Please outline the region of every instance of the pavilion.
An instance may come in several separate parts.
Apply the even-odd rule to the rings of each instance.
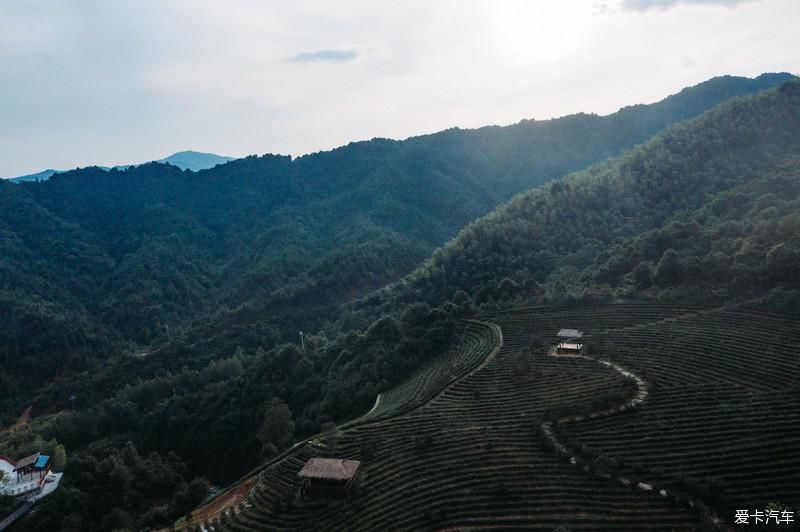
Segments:
[[[16,461],[4,456],[0,456],[0,469],[2,480],[0,484],[0,495],[5,495],[17,497],[23,500],[37,499],[45,496],[52,492],[58,486],[62,473],[55,473],[51,472],[52,462],[49,456],[38,453],[35,453]]]
[[[16,463],[13,472],[17,473],[17,478],[18,482],[27,479],[32,480],[34,476],[38,476],[39,481],[45,478],[51,467],[50,462],[50,457],[37,452],[21,459]]]
[[[559,342],[557,346],[557,353],[562,354],[576,354],[582,352],[584,346],[583,339],[584,334],[582,331],[575,329],[561,329],[557,334]]]

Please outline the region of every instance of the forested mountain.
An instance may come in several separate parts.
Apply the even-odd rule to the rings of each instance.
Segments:
[[[733,96],[753,92],[787,80],[788,74],[771,74],[754,79],[721,77],[685,90],[656,104],[632,106],[605,117],[581,114],[548,121],[523,121],[515,125],[466,131],[455,129],[402,141],[377,139],[295,159],[277,156],[249,157],[193,174],[169,165],[151,164],[109,172],[93,168],[58,174],[45,183],[28,183],[14,188],[0,182],[4,204],[0,218],[4,230],[1,287],[7,319],[0,346],[5,361],[2,378],[48,379],[66,368],[85,369],[93,358],[125,350],[149,352],[167,342],[200,344],[206,353],[242,346],[270,346],[282,339],[294,338],[299,329],[317,328],[330,309],[405,274],[464,225],[515,193],[624,151],[663,128]],[[40,356],[48,356],[48,364],[39,364]]]
[[[600,162],[646,140],[667,125],[696,114],[722,100],[786,81],[785,75],[749,79],[718,78],[652,105],[627,108],[607,117],[584,115],[470,131],[452,130],[400,142],[378,139],[296,159],[277,156],[250,157],[196,173],[157,163],[110,173],[92,168],[58,175],[43,184],[0,184],[0,361],[5,416],[31,401],[41,414],[68,408],[70,395],[76,398],[75,410],[44,418],[34,429],[77,453],[76,467],[91,471],[92,480],[54,495],[50,514],[42,510],[33,529],[57,525],[70,508],[115,507],[138,526],[155,524],[184,510],[203,486],[183,468],[222,484],[233,479],[281,447],[286,438],[258,438],[262,425],[285,406],[292,412],[295,434],[311,435],[326,421],[342,421],[366,410],[373,399],[448,345],[457,331],[456,322],[480,304],[523,299],[533,303],[609,297],[722,299],[764,297],[791,303],[798,286],[800,82],[791,81],[762,94],[733,100],[675,127],[612,161]],[[169,484],[158,494],[159,512],[152,512],[147,486],[167,453],[172,453]],[[544,184],[469,225],[410,274],[402,277],[465,224],[515,193]],[[305,348],[280,343],[302,330],[323,332],[305,336]],[[95,510],[83,528],[96,529],[109,516]],[[545,182],[592,164],[596,165],[550,184]],[[372,289],[402,278],[382,291]]]
[[[374,297],[364,306],[423,300],[434,305],[448,300],[461,290],[471,295],[478,304],[506,301],[517,298],[549,303],[601,298],[643,297],[720,302],[747,299],[764,299],[793,312],[800,311],[800,127],[800,82],[792,81],[768,93],[723,104],[699,117],[678,125],[618,159],[591,168],[515,197],[511,202],[471,224],[408,277]]]

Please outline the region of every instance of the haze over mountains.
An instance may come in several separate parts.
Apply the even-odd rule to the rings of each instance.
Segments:
[[[172,165],[150,163],[124,170],[89,168],[57,174],[41,183],[0,184],[0,411],[11,414],[32,403],[41,415],[66,410],[69,396],[77,397],[75,409],[52,417],[39,430],[76,452],[76,462],[95,477],[40,512],[40,523],[56,526],[72,506],[122,508],[137,526],[150,526],[186,511],[189,474],[175,466],[173,483],[159,497],[171,501],[159,516],[152,512],[147,480],[165,455],[222,485],[260,463],[264,449],[257,430],[277,397],[289,407],[298,436],[315,434],[326,421],[342,422],[366,411],[377,393],[384,392],[452,344],[457,321],[480,306],[498,308],[512,303],[557,304],[625,298],[707,303],[746,301],[795,312],[800,290],[800,180],[800,83],[788,74],[766,74],[754,79],[725,76],[691,87],[652,105],[635,105],[603,117],[585,114],[469,130],[453,129],[401,141],[375,139],[293,159],[276,155],[252,156],[189,174]],[[117,498],[96,486],[128,478]],[[306,331],[304,349],[295,345],[299,331]],[[97,510],[91,518],[96,525],[108,516]]]
[[[207,169],[234,160],[232,157],[222,156],[211,153],[207,153],[188,150],[175,153],[167,157],[152,162],[172,164],[183,170],[197,171]],[[19,183],[28,181],[32,182],[45,181],[55,174],[67,172],[69,170],[57,170],[50,169],[32,174],[17,177],[7,178],[9,182]],[[119,165],[112,168],[122,170],[136,165]],[[97,167],[108,171],[110,167]]]

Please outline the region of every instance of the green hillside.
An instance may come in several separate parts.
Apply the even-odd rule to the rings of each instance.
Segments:
[[[668,131],[622,157],[526,193],[469,226],[409,277],[355,305],[355,312],[368,316],[399,310],[411,302],[481,304],[480,320],[500,327],[499,351],[487,354],[479,345],[442,353],[408,381],[384,395],[365,421],[346,429],[334,451],[318,442],[297,447],[259,473],[255,487],[233,512],[210,517],[222,530],[332,530],[496,528],[534,530],[726,530],[737,507],[792,509],[800,506],[798,418],[798,296],[800,245],[797,235],[800,189],[800,82],[790,82],[769,93],[731,102]],[[313,456],[337,456],[362,461],[363,477],[350,500],[327,497],[300,499],[297,472]],[[561,327],[575,327],[587,332],[588,354],[558,359],[550,350]],[[414,408],[415,390],[482,355],[480,370],[455,376],[421,408]],[[580,300],[623,299],[673,300],[673,304],[588,304]],[[781,309],[794,315],[774,314],[763,309]],[[523,299],[538,306],[517,308]]]
[[[37,440],[63,444],[73,456],[66,465],[68,482],[22,529],[57,530],[72,508],[82,508],[82,529],[153,527],[180,517],[199,502],[208,487],[199,474],[222,486],[280,452],[292,439],[314,435],[328,422],[344,423],[366,413],[379,393],[385,400],[363,422],[352,425],[341,448],[377,457],[373,479],[401,479],[399,492],[371,492],[378,513],[356,513],[363,530],[393,522],[403,498],[414,495],[428,510],[407,518],[411,529],[429,523],[484,526],[473,512],[492,507],[496,518],[524,509],[522,524],[547,528],[556,523],[507,494],[519,487],[527,502],[542,496],[567,513],[606,483],[558,461],[540,431],[545,421],[558,422],[568,400],[584,410],[628,398],[631,383],[587,360],[562,373],[560,360],[541,359],[544,381],[530,388],[508,388],[508,380],[526,363],[520,352],[540,345],[555,324],[518,330],[495,359],[483,358],[489,340],[463,320],[474,315],[499,321],[498,310],[520,302],[539,305],[614,299],[654,299],[718,306],[729,303],[797,310],[800,82],[792,81],[759,95],[733,100],[676,126],[611,161],[601,161],[649,138],[646,116],[663,125],[694,106],[738,80],[725,77],[652,106],[629,108],[609,117],[580,116],[463,132],[454,130],[402,141],[375,140],[293,160],[280,156],[249,157],[195,174],[157,163],[122,172],[91,169],[57,175],[44,184],[0,184],[4,318],[19,327],[0,329],[7,425],[31,402],[35,417],[27,436],[2,435],[0,446],[7,454],[20,454]],[[617,485],[598,500],[579,526],[590,530],[606,518],[602,506],[635,508],[617,526],[628,531],[658,518],[678,529],[702,519],[684,508],[670,515],[671,504]],[[275,514],[297,525],[310,517],[293,507],[291,483],[261,494],[258,506],[280,508],[251,518],[268,528]],[[569,447],[614,445],[601,425],[558,429]],[[594,163],[592,167],[524,193],[465,228],[413,272],[414,265],[468,222],[511,194]],[[439,464],[456,447],[460,453],[429,483],[413,480],[426,469],[396,470],[399,461]],[[614,312],[598,315],[597,336],[641,324],[635,311],[625,310],[618,324]],[[696,468],[688,480],[654,472],[673,492],[697,497]],[[484,470],[464,471],[458,465],[495,449]],[[772,333],[793,341],[792,318],[780,317]],[[469,493],[451,493],[445,488],[451,474],[474,487]],[[726,333],[721,332],[718,359],[734,368]],[[299,458],[291,452],[276,480],[291,478]],[[663,334],[658,322],[683,316],[655,311],[653,334]],[[498,429],[489,449],[476,444],[490,427]],[[791,353],[775,348],[777,366],[791,365]],[[514,429],[522,416],[532,420],[522,432]],[[323,529],[343,524],[314,518]],[[637,363],[636,353],[624,351],[625,363]],[[775,477],[787,499],[796,495]],[[392,424],[394,417],[408,414],[408,423]],[[655,363],[647,352],[639,369]],[[674,363],[686,364],[677,345]],[[488,477],[492,493],[479,492]],[[646,447],[629,458],[641,462]],[[611,356],[607,341],[596,345]],[[525,484],[533,476],[545,484]]]
[[[320,440],[295,448],[257,474],[255,486],[233,511],[207,516],[204,522],[223,530],[438,530],[442,529],[585,530],[727,530],[736,508],[796,508],[800,503],[800,486],[794,481],[800,472],[799,370],[795,346],[800,337],[799,319],[755,311],[658,304],[618,304],[564,307],[510,308],[484,317],[483,330],[472,322],[473,332],[394,391],[394,416],[360,421],[344,431],[333,451]],[[301,499],[298,472],[310,457],[333,457],[361,460],[360,482],[348,498],[313,495]],[[592,354],[560,358],[548,352],[560,327],[567,325],[585,330]],[[443,364],[476,359],[483,361],[474,372],[457,374],[420,408],[415,408],[413,392],[442,375]],[[635,400],[637,386],[609,364],[634,372],[648,392],[643,400]],[[764,342],[755,339],[761,335],[785,340]],[[764,419],[781,420],[772,425],[759,422]],[[545,437],[544,425],[556,439]]]
[[[9,302],[3,311],[36,326],[35,332],[22,325],[0,329],[0,357],[7,361],[0,378],[48,382],[65,364],[42,364],[58,344],[67,344],[71,369],[92,369],[97,359],[126,352],[145,353],[167,349],[176,369],[187,360],[232,353],[238,345],[252,350],[296,338],[298,330],[314,330],[337,313],[336,307],[404,275],[466,224],[516,193],[616,154],[643,141],[667,125],[696,114],[728,98],[773,86],[791,77],[784,73],[751,78],[720,77],[683,91],[655,104],[629,107],[609,116],[577,115],[546,121],[524,121],[509,127],[489,127],[471,131],[451,130],[398,142],[378,139],[295,159],[275,156],[249,157],[195,174],[157,163],[108,172],[94,168],[59,174],[46,182],[15,185],[0,183],[4,205],[0,215],[5,251],[0,258],[0,297]]]
[[[366,309],[378,304],[397,305],[419,298],[433,304],[449,300],[461,289],[480,303],[527,299],[539,302],[629,297],[713,301],[769,297],[789,310],[798,311],[796,294],[800,286],[800,201],[800,134],[800,83],[794,81],[765,94],[726,103],[693,120],[678,125],[618,159],[572,175],[541,188],[520,195],[496,211],[469,225],[408,277],[363,304]]]

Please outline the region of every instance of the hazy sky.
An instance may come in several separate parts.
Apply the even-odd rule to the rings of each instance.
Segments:
[[[653,102],[682,88],[720,74],[755,75],[767,71],[800,72],[800,0],[708,0],[396,1],[123,0],[1,0],[0,5],[0,176],[13,176],[49,168],[119,164],[156,159],[182,149],[192,149],[234,156],[268,152],[298,155],[378,136],[400,138],[447,128],[515,123],[524,117],[542,119],[582,111],[606,114],[628,104]]]

